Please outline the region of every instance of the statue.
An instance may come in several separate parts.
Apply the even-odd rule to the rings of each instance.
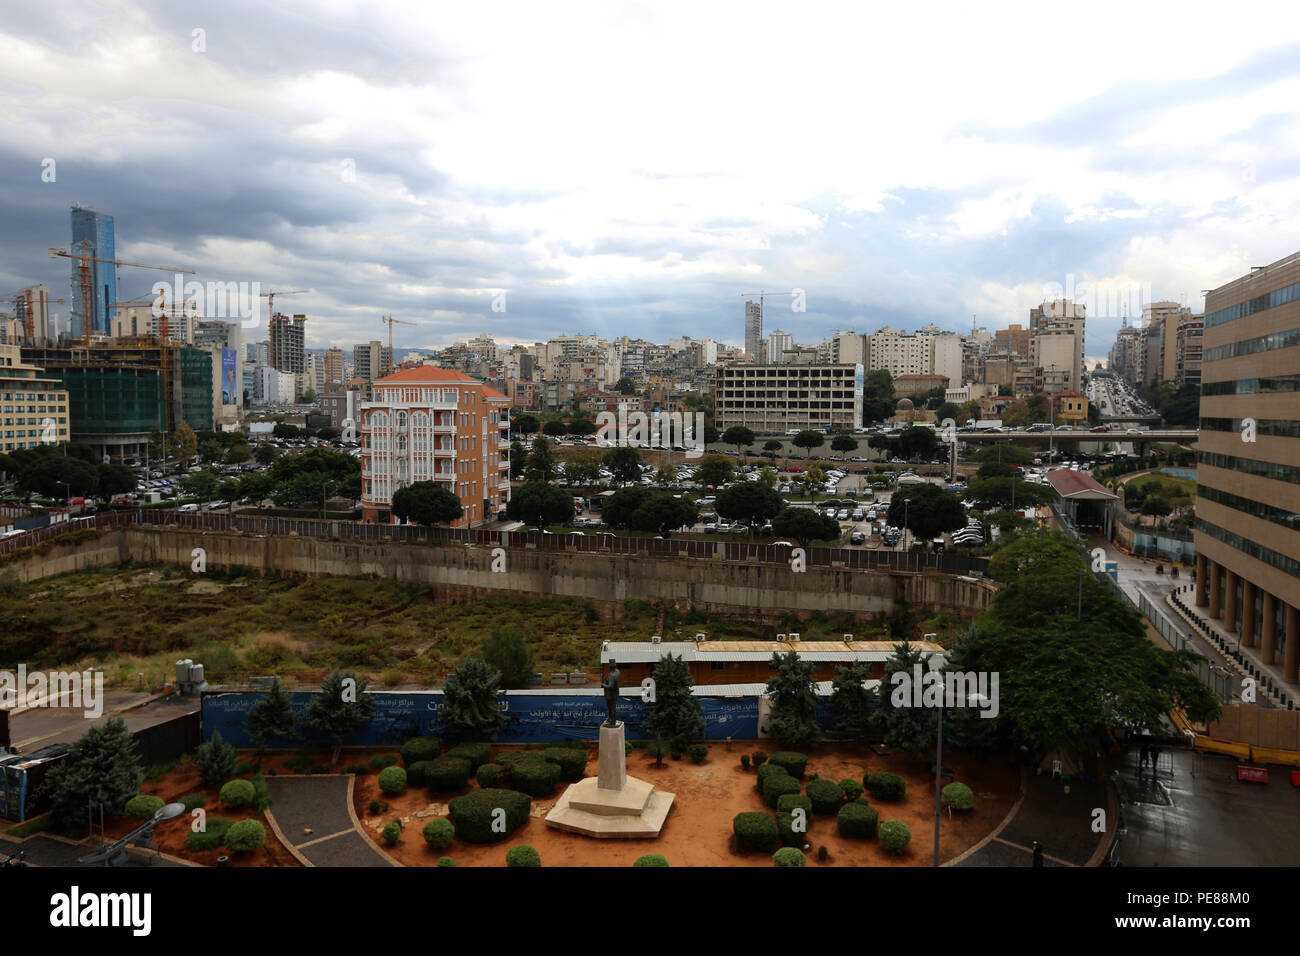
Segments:
[[[619,682],[620,674],[615,661],[611,659],[609,672],[602,682],[608,714],[604,727],[617,727],[616,711],[619,694]]]

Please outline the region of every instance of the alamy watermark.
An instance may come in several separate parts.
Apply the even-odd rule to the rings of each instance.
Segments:
[[[891,706],[898,708],[914,707],[921,708],[978,708],[982,718],[995,718],[999,712],[999,672],[970,671],[964,672],[940,669],[938,657],[932,657],[928,671],[919,663],[914,664],[911,672],[900,670],[891,675],[890,682],[893,688],[890,695]]]
[[[0,671],[0,707],[11,709],[40,707],[49,708],[81,708],[86,719],[94,719],[103,715],[104,676],[101,671],[68,672],[62,671],[28,671],[25,664],[19,664],[16,671]]]
[[[156,319],[171,309],[179,308],[188,301],[193,301],[204,319],[240,320],[244,328],[251,328],[260,324],[260,282],[199,282],[195,280],[185,281],[178,272],[171,283],[159,279],[150,289],[153,296],[152,314]]]
[[[1125,314],[1133,319],[1142,315],[1143,307],[1153,302],[1151,284],[1131,281],[1101,281],[1079,280],[1072,274],[1067,274],[1065,284],[1050,282],[1043,285],[1043,300],[1050,302],[1064,299],[1084,307],[1087,318],[1119,318]]]
[[[642,412],[629,412],[623,407],[618,413],[602,412],[597,415],[597,443],[603,445],[669,449],[684,448],[687,459],[703,456],[705,417],[703,412],[696,412],[692,423],[690,413],[673,412],[669,413],[657,412],[650,414]]]

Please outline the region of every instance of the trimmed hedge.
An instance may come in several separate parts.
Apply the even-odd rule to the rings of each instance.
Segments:
[[[781,795],[778,799],[776,809],[780,812],[789,812],[797,808],[801,808],[807,813],[811,814],[813,811],[813,806],[811,798],[807,795],[790,793]]]
[[[407,782],[406,772],[402,767],[390,766],[381,771],[378,778],[378,785],[381,791],[388,795],[397,795],[402,793],[406,786]]]
[[[382,831],[382,836],[386,843],[390,845],[396,844],[400,838],[402,831],[402,824],[398,821],[394,821],[386,824]]]
[[[462,757],[444,756],[425,762],[425,786],[434,791],[450,791],[463,789],[468,783],[472,771],[470,763]]]
[[[749,851],[772,852],[779,841],[779,832],[776,820],[771,814],[763,812],[742,812],[733,818],[733,831],[735,835],[737,849],[742,852]]]
[[[406,769],[406,779],[407,785],[414,787],[421,787],[426,785],[427,774],[431,761],[418,761],[409,765]]]
[[[757,750],[752,753],[751,758],[756,769],[764,765],[768,759],[766,752]]]
[[[762,795],[764,785],[767,778],[773,775],[786,776],[790,775],[781,767],[769,764],[764,764],[756,767],[756,780],[755,789]]]
[[[813,811],[820,814],[835,814],[845,802],[844,792],[838,785],[828,780],[817,779],[809,781],[805,788],[806,793],[812,804]]]
[[[658,854],[645,854],[637,859],[633,864],[633,867],[669,867],[670,865],[666,857]]]
[[[245,819],[231,825],[225,835],[225,846],[233,852],[238,853],[249,852],[263,845],[266,838],[265,828],[259,821],[252,819]]]
[[[495,763],[487,763],[479,767],[476,773],[476,780],[480,787],[490,788],[497,787],[501,784],[504,772],[504,768],[500,765]]]
[[[513,847],[507,852],[506,861],[508,867],[542,867],[540,855],[536,849],[530,845],[522,844]]]
[[[572,748],[548,748],[542,752],[542,758],[546,761],[557,765],[560,769],[560,779],[567,781],[577,781],[583,778],[588,760],[588,755],[585,749],[579,750]]]
[[[973,808],[974,796],[972,789],[966,784],[958,782],[953,782],[944,787],[941,792],[941,799],[943,804],[951,807],[956,810],[968,810]]]
[[[795,816],[793,812],[778,812],[776,818],[780,842],[784,846],[801,848],[809,842],[807,829],[810,817],[805,813],[803,817],[803,830],[796,830],[794,826]]]
[[[155,813],[165,805],[162,799],[154,795],[138,794],[128,800],[125,805],[125,813],[135,819],[141,821],[145,821],[151,819]]]
[[[208,815],[205,820],[205,829],[200,832],[192,831],[186,835],[185,848],[196,853],[218,849],[224,844],[226,836],[234,821],[225,818]]]
[[[532,797],[544,797],[552,794],[560,779],[561,769],[558,764],[549,762],[532,753],[527,759],[517,761],[509,771],[509,782],[515,788]]]
[[[451,821],[446,818],[438,817],[428,821],[423,828],[422,835],[428,845],[436,849],[442,850],[448,847],[455,835],[455,828]]]
[[[783,795],[798,794],[801,789],[799,781],[785,773],[769,775],[764,784],[763,797],[765,803],[770,807],[775,809],[779,798]]]
[[[879,836],[882,847],[889,852],[900,854],[906,849],[910,841],[910,829],[902,821],[890,820],[879,824]]]
[[[867,775],[864,779],[865,786],[872,796],[881,800],[899,801],[905,799],[906,782],[902,777],[891,773],[876,773]]]
[[[849,838],[860,838],[871,839],[876,835],[879,814],[877,809],[855,802],[843,805],[837,815],[837,830],[841,836]]]
[[[374,770],[382,770],[397,763],[399,758],[396,755],[389,753],[375,755],[369,759],[369,767]]]
[[[788,846],[776,851],[773,857],[773,862],[775,867],[806,867],[806,859],[802,851]]]
[[[838,785],[842,791],[846,801],[851,802],[855,800],[865,792],[862,784],[850,778],[846,778],[840,781]]]
[[[507,770],[522,760],[536,756],[535,754],[522,751],[509,751],[497,755],[494,762]]]
[[[219,800],[223,805],[233,808],[243,808],[251,805],[256,795],[256,790],[251,781],[244,779],[232,779],[223,784],[219,792]]]
[[[401,749],[401,758],[404,765],[408,767],[417,762],[435,759],[441,754],[441,742],[439,738],[430,736],[412,738],[404,743]]]
[[[687,754],[695,764],[701,764],[705,762],[709,749],[705,744],[692,744],[687,747]]]
[[[530,798],[525,794],[510,790],[487,788],[450,800],[449,806],[456,833],[461,840],[472,843],[496,843],[506,839],[511,832],[528,822],[531,804]],[[504,823],[504,832],[493,832],[494,819],[502,819]],[[505,815],[493,813],[497,810],[503,810]]]
[[[456,867],[456,864],[453,858],[449,856],[440,857],[436,865],[438,867]]]
[[[471,743],[462,743],[446,751],[445,756],[466,760],[470,765],[471,774],[477,771],[480,766],[491,762],[491,744],[484,742],[475,742]]]
[[[790,776],[797,780],[803,777],[808,760],[807,756],[802,753],[781,751],[773,754],[768,758],[768,763],[783,767]]]
[[[182,804],[185,808],[187,812],[198,808],[205,807],[207,802],[206,794],[197,792],[185,795],[181,797],[176,801]]]

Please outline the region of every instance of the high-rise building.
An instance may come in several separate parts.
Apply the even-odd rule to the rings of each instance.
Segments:
[[[792,429],[807,430],[851,429],[862,423],[863,365],[815,365],[790,363],[778,365],[732,365],[717,367],[715,390],[715,420],[719,432],[737,424],[765,434],[783,434]]]
[[[841,331],[835,333],[832,339],[832,349],[830,359],[833,364],[861,364],[865,367],[869,362],[869,336],[851,331]]]
[[[14,314],[25,345],[52,340],[54,335],[50,311],[50,288],[44,285],[37,285],[21,289],[16,297]]]
[[[793,334],[778,329],[772,331],[766,339],[764,352],[762,359],[765,364],[778,364],[784,361],[784,356],[786,352],[794,348]]]
[[[324,364],[325,392],[333,392],[338,390],[344,381],[344,353],[341,348],[333,347],[325,351]]]
[[[1176,335],[1176,360],[1174,381],[1176,385],[1190,384],[1199,385],[1202,377],[1202,364],[1204,321],[1204,316],[1192,316],[1179,324]]]
[[[392,350],[377,340],[373,340],[368,343],[354,346],[353,355],[356,376],[372,382],[392,372]]]
[[[307,316],[299,313],[291,317],[278,313],[272,317],[270,324],[269,355],[268,363],[278,371],[287,372],[296,374],[304,371],[305,324]]]
[[[1082,392],[1086,322],[1085,307],[1066,298],[1043,303],[1030,311],[1030,362],[1044,382],[1044,387],[1051,392],[1067,391]]]
[[[1300,687],[1300,587],[1300,423],[1300,251],[1213,290],[1206,294],[1194,539],[1197,565],[1195,601],[1229,633],[1240,633],[1242,647],[1251,649],[1266,666],[1278,666],[1293,695]]]
[[[84,313],[88,297],[91,312],[89,327],[92,334],[107,336],[111,330],[111,304],[118,301],[115,266],[109,262],[87,261],[89,284],[88,296],[83,287],[79,259],[69,259],[72,268],[70,305],[71,317],[71,335],[79,338],[85,334],[87,323]],[[68,251],[75,256],[84,253],[100,259],[115,259],[114,218],[76,204],[71,210],[72,247]]]
[[[45,375],[42,368],[23,362],[20,346],[0,344],[0,397],[3,401],[3,415],[0,420],[0,453],[35,447],[41,444],[67,443],[70,437],[69,394],[56,377]]]
[[[745,350],[750,362],[757,363],[762,361],[763,319],[761,302],[746,301],[745,306]]]

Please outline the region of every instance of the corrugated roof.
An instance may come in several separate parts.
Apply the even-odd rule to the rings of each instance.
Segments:
[[[1063,468],[1047,472],[1045,476],[1047,480],[1060,495],[1067,498],[1076,497],[1117,499],[1118,495],[1111,492],[1086,473]]]

